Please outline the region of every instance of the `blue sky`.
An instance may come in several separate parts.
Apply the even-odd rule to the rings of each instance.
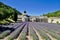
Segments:
[[[23,13],[24,10],[26,10],[28,15],[36,16],[40,16],[41,15],[49,12],[53,12],[59,10],[60,10],[60,0],[0,0],[0,2],[2,2],[12,7],[17,9],[18,10]]]

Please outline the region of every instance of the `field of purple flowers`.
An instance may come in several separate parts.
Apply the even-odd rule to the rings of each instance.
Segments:
[[[52,23],[48,23],[34,22],[23,22],[19,23],[11,23],[7,25],[0,25],[0,40],[60,40],[60,25]]]

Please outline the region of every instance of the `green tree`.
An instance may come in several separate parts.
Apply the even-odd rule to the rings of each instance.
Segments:
[[[15,11],[14,16],[14,20],[16,23],[17,19],[17,13]]]

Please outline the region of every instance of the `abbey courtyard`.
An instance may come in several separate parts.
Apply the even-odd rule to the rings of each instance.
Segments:
[[[58,23],[56,22],[60,23],[60,18],[58,17],[50,17],[50,18],[46,16],[29,16],[25,10],[24,13],[22,15],[18,15],[18,21],[21,22],[41,22],[52,23]]]

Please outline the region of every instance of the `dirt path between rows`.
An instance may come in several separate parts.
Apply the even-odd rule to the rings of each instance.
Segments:
[[[45,30],[48,37],[52,40],[58,40],[54,38],[46,31],[48,30]]]
[[[34,40],[30,37],[32,36],[25,36],[29,39],[27,40]]]
[[[25,37],[29,40],[33,40],[34,39],[30,36],[30,32],[27,33],[29,34]]]
[[[36,32],[38,31],[34,28],[33,28],[37,35],[39,39],[39,40],[43,40],[39,33],[40,32]]]

